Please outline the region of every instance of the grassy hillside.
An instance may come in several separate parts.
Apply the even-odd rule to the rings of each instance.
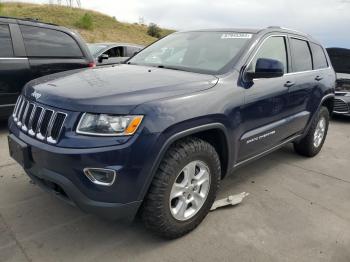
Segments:
[[[76,8],[70,8],[63,6],[16,3],[3,3],[0,9],[0,16],[10,16],[24,18],[35,18],[45,22],[53,23],[74,29],[80,33],[87,42],[101,42],[105,41],[118,42],[127,42],[141,44],[148,44],[153,42],[157,39],[147,35],[147,26],[143,25],[124,23],[118,21],[114,18],[94,11]],[[92,18],[92,29],[88,30],[79,28],[77,24],[79,21],[86,13]],[[172,32],[171,30],[162,29],[162,36]]]

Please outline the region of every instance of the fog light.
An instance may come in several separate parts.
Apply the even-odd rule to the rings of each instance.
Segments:
[[[114,182],[116,178],[116,171],[110,169],[90,168],[85,168],[84,171],[85,175],[88,177],[91,182],[98,185],[107,186],[111,186]]]

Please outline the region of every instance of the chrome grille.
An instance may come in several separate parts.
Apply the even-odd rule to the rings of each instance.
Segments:
[[[335,98],[334,101],[334,111],[339,113],[348,113],[350,110],[349,106],[346,102],[341,99]]]
[[[52,144],[56,144],[59,138],[62,131],[65,120],[66,120],[67,114],[62,112],[56,111],[36,104],[28,101],[22,96],[20,96],[17,101],[13,114],[13,118],[17,125],[22,131],[27,133],[31,136],[43,141],[46,141]]]

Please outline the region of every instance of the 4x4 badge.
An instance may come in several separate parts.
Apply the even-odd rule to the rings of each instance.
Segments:
[[[41,94],[35,91],[30,95],[33,96],[36,100],[39,99],[41,96]]]

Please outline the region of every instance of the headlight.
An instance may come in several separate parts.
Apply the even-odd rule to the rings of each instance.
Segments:
[[[78,125],[76,132],[80,134],[100,136],[125,136],[134,134],[138,128],[142,121],[143,116],[119,116],[104,114],[95,114],[85,113],[81,118]]]

